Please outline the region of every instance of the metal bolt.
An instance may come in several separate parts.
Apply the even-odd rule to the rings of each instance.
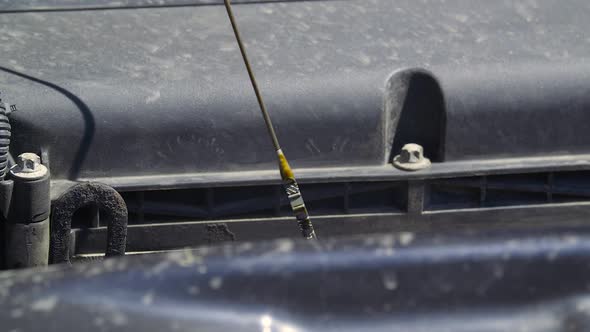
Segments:
[[[10,172],[12,176],[18,178],[22,179],[33,180],[41,178],[47,174],[48,170],[45,166],[41,164],[41,160],[39,156],[34,153],[23,153],[17,157],[17,163],[11,167]]]
[[[393,162],[394,166],[400,169],[408,171],[415,171],[424,169],[430,167],[431,163],[429,159],[424,156],[423,147],[417,144],[410,143],[403,146],[401,151],[399,155],[395,156]]]
[[[29,173],[35,172],[38,168],[39,165],[41,164],[39,156],[33,153],[24,153],[18,156],[17,164],[20,168],[20,172]]]

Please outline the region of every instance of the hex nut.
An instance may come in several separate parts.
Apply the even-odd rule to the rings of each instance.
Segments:
[[[411,143],[403,146],[401,151],[399,155],[395,156],[393,160],[393,164],[396,168],[407,171],[415,171],[424,169],[430,167],[431,163],[429,159],[424,156],[423,147],[417,144]]]

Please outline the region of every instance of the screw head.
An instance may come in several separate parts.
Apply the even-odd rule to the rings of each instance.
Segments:
[[[395,156],[393,162],[394,166],[402,170],[411,171],[415,171],[427,168],[431,166],[430,160],[424,156],[423,147],[417,144],[411,143],[403,146],[401,151],[399,155]]]
[[[10,168],[10,172],[12,176],[18,178],[22,179],[33,180],[41,178],[47,174],[48,170],[45,166],[41,164],[41,160],[39,156],[33,153],[23,153],[17,157],[16,164]]]

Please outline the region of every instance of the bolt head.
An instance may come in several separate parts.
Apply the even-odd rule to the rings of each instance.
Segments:
[[[17,164],[19,167],[19,171],[25,173],[30,173],[34,172],[38,169],[41,164],[41,161],[39,156],[33,153],[24,153],[20,155],[19,155],[17,159]]]
[[[423,151],[423,147],[419,145],[415,144],[407,144],[402,147],[402,149],[400,155],[399,161],[405,163],[418,163],[422,160],[424,159]]]
[[[424,156],[423,147],[417,144],[411,143],[403,146],[401,151],[399,155],[395,156],[393,163],[397,168],[404,170],[413,171],[422,169],[427,168],[431,165],[430,160]]]
[[[33,153],[23,153],[17,157],[16,164],[10,168],[10,174],[15,178],[26,180],[33,180],[41,178],[46,175],[48,171],[47,167],[41,164],[41,160],[39,156]]]

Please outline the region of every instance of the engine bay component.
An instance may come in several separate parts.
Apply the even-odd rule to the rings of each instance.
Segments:
[[[277,154],[280,172],[284,187],[290,202],[291,207],[294,213],[302,234],[305,239],[315,239],[316,235],[301,193],[293,172],[280,146],[276,133],[260,92],[243,43],[239,31],[232,9],[230,0],[224,0],[224,3],[245,65],[253,88],[268,131]]]
[[[579,38],[589,30],[587,2],[574,0],[560,6],[540,1],[537,6],[515,2],[433,0],[428,2],[376,0],[341,1],[247,1],[232,1],[241,34],[283,150],[287,155],[316,228],[327,236],[409,230],[416,231],[484,227],[538,227],[542,224],[582,225],[590,210],[589,95],[584,88],[590,84],[587,43]],[[79,182],[101,182],[119,191],[128,208],[128,252],[156,251],[215,244],[221,241],[259,241],[299,235],[291,221],[293,211],[277,169],[277,153],[268,147],[269,140],[222,0],[201,6],[85,10],[86,0],[61,1],[78,9],[62,11],[55,1],[3,1],[1,9],[19,7],[18,11],[1,13],[8,32],[0,45],[5,62],[0,65],[0,89],[24,110],[10,115],[12,153],[37,152],[51,171],[51,200],[55,200]],[[72,224],[70,254],[82,256],[104,254],[108,229],[97,219],[87,225],[75,218]],[[432,165],[412,173],[393,167],[394,158],[407,143],[419,144]],[[84,52],[79,45],[91,45],[102,52]],[[567,29],[560,23],[559,16],[571,18]]]
[[[98,183],[81,183],[72,187],[58,199],[54,202],[51,223],[51,255],[50,259],[52,263],[64,263],[70,261],[71,250],[70,235],[72,224],[72,219],[75,212],[81,208],[91,205],[97,206],[101,216],[101,220],[107,225],[107,233],[105,255],[107,257],[124,255],[126,246],[127,226],[128,219],[127,208],[125,202],[118,192],[111,187]]]
[[[411,171],[415,171],[423,169],[430,167],[431,163],[429,159],[424,156],[424,151],[423,147],[417,144],[410,143],[403,146],[400,154],[394,157],[393,161],[393,165],[402,170]]]
[[[234,0],[239,29],[229,0],[0,0],[1,37],[0,88],[24,110],[12,114],[15,105],[0,102],[0,208],[2,269],[33,268],[0,272],[0,318],[2,329],[9,331],[250,331],[254,332],[461,331],[590,331],[590,123],[589,0],[553,1],[426,0]],[[316,237],[307,209],[322,241],[307,241]],[[293,214],[305,239],[299,238]]]
[[[16,110],[16,106],[12,105],[8,103],[2,103],[2,100],[0,98],[0,179],[3,180],[6,174],[8,169],[9,157],[9,150],[11,135],[11,127],[8,115]]]
[[[50,193],[50,174],[48,168],[41,163],[41,158],[33,153],[24,153],[18,156],[16,164],[10,168],[10,180],[5,180],[1,182],[10,182],[11,192],[7,218],[5,224],[5,267],[10,268],[18,268],[48,265],[50,226],[50,212],[51,208]]]

